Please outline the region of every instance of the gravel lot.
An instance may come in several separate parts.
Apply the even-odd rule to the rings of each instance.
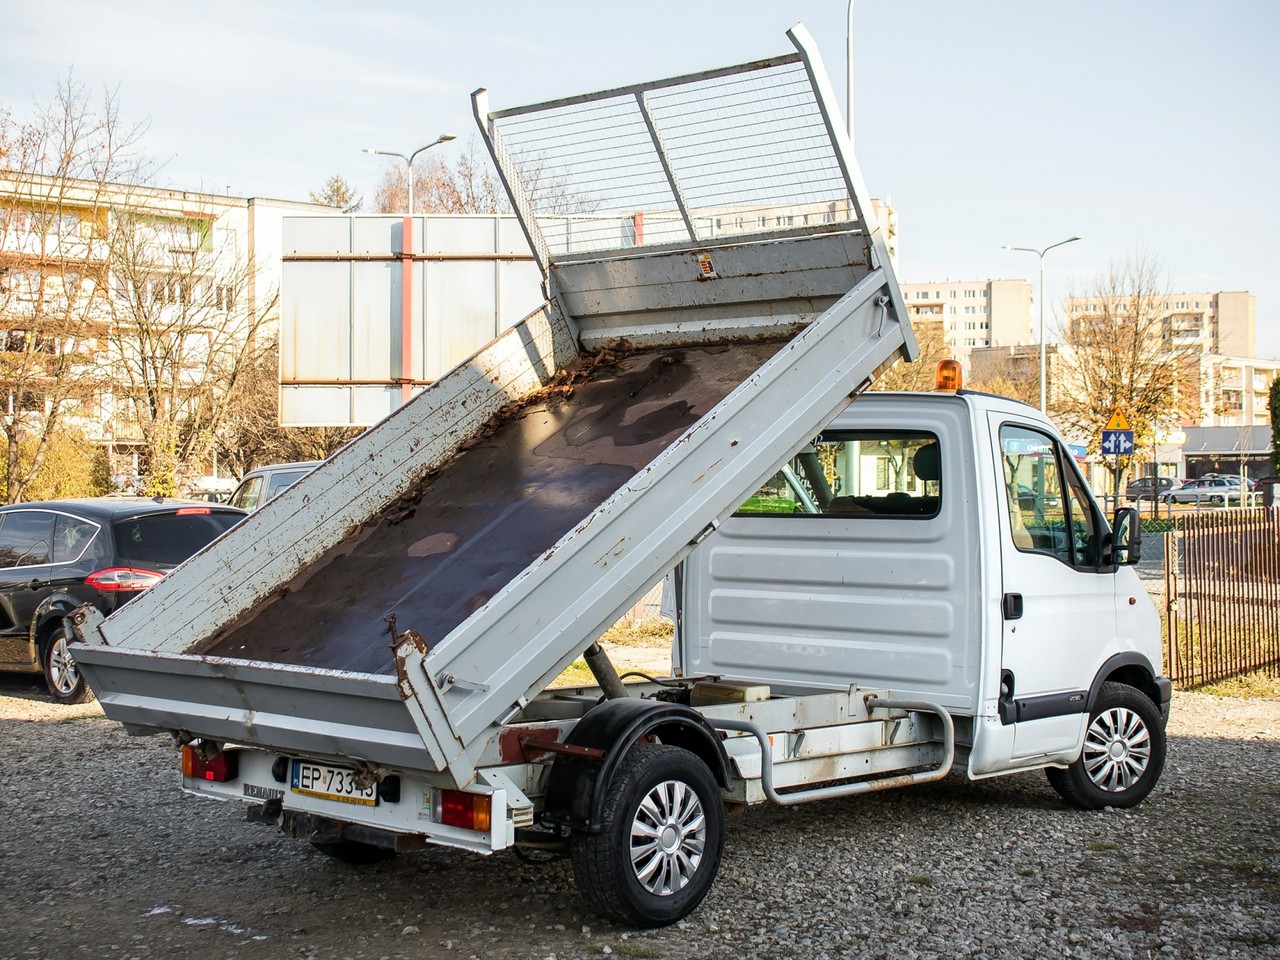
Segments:
[[[757,808],[730,820],[725,859],[713,893],[689,920],[666,930],[631,933],[593,916],[577,892],[566,861],[528,865],[509,853],[488,858],[436,850],[365,868],[348,868],[264,827],[246,823],[242,806],[188,798],[177,787],[176,754],[162,738],[129,738],[92,704],[71,709],[50,704],[30,678],[0,674],[0,958],[399,958],[694,957],[1280,958],[1280,702],[1183,695],[1175,699],[1168,767],[1154,795],[1134,812],[1081,813],[1064,807],[1039,773],[973,783],[955,777],[937,785],[786,809]]]

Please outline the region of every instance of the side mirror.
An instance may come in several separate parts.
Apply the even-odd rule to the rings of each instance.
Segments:
[[[1141,532],[1139,516],[1136,509],[1131,507],[1121,507],[1115,511],[1110,539],[1110,563],[1117,566],[1137,564],[1141,558]]]

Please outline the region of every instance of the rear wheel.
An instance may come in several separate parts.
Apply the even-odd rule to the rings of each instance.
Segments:
[[[643,927],[657,927],[674,923],[692,912],[706,895],[718,871],[723,849],[723,805],[718,786],[707,767],[694,753],[671,745],[637,744],[623,758],[612,780],[602,814],[603,828],[600,833],[575,835],[572,845],[572,860],[580,889],[602,913],[622,923]]]
[[[64,620],[59,622],[53,627],[42,646],[42,666],[48,689],[56,701],[65,704],[78,704],[91,700],[93,695],[70,654],[68,644],[71,638],[69,625]]]
[[[1089,721],[1081,756],[1066,769],[1048,768],[1046,773],[1051,785],[1067,802],[1084,809],[1100,809],[1104,807],[1131,807],[1142,801],[1152,790],[1160,778],[1166,755],[1165,730],[1158,709],[1144,693],[1126,684],[1106,682],[1102,687]]]

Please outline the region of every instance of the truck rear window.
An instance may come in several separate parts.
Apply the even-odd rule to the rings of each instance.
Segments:
[[[114,522],[113,527],[117,553],[121,560],[173,566],[181,563],[236,524],[244,515],[237,513],[214,512],[207,513],[183,514],[155,514]]]
[[[938,437],[924,432],[831,430],[819,435],[739,508],[738,515],[765,516],[936,517],[941,507],[941,461]]]

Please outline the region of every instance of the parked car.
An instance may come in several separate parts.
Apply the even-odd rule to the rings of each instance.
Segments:
[[[1161,502],[1178,504],[1185,503],[1202,503],[1216,505],[1224,505],[1232,501],[1239,502],[1242,498],[1239,478],[1235,477],[1208,476],[1189,481],[1179,488],[1159,494]]]
[[[163,577],[166,573],[210,543],[246,515],[242,510],[191,501],[118,497],[38,502],[0,507],[0,670],[42,673],[54,698],[63,703],[82,703],[92,696],[69,654],[63,620],[75,608],[90,601],[107,615]]]
[[[316,467],[322,461],[306,461],[271,465],[253,469],[246,474],[227,502],[232,506],[251,512],[259,508],[288,488]]]
[[[1164,477],[1148,477],[1135,478],[1127,484],[1125,490],[1125,496],[1130,500],[1154,500],[1162,494],[1177,489],[1181,486],[1181,482],[1172,478]]]

